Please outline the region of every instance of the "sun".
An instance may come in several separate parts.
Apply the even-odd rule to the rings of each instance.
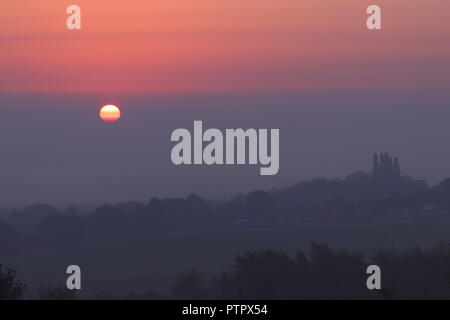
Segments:
[[[104,121],[107,122],[113,122],[117,121],[121,117],[121,113],[119,108],[117,106],[113,105],[106,105],[102,107],[99,113],[100,118]]]

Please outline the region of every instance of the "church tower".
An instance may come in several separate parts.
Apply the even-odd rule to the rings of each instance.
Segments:
[[[374,178],[382,178],[401,177],[401,171],[398,159],[390,157],[387,153],[382,153],[373,155],[372,176]]]

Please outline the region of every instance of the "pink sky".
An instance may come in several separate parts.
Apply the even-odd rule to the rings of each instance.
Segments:
[[[439,0],[349,0],[345,1],[291,0],[182,0],[160,1],[134,0],[123,1],[91,0],[1,0],[0,5],[0,92],[99,92],[144,93],[288,91],[349,89],[444,88],[450,85],[450,2]],[[366,9],[369,4],[378,4],[382,7],[383,31],[370,31],[365,28]],[[65,28],[66,9],[69,4],[79,4],[82,9],[82,31],[70,31]]]

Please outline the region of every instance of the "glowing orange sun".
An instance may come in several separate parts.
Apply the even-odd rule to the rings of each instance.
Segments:
[[[104,121],[109,122],[114,122],[118,120],[120,118],[121,114],[120,110],[117,106],[113,105],[106,105],[102,107],[99,113],[100,118]]]

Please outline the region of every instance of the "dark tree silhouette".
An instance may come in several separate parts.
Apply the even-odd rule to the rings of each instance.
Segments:
[[[195,270],[188,271],[190,272],[180,274],[176,280],[172,288],[172,294],[175,299],[184,300],[193,300],[205,298],[205,290],[203,286],[204,281],[200,274]]]
[[[26,289],[26,285],[24,283],[17,279],[17,273],[14,269],[4,268],[0,264],[0,300],[16,300],[21,298],[24,294]]]

